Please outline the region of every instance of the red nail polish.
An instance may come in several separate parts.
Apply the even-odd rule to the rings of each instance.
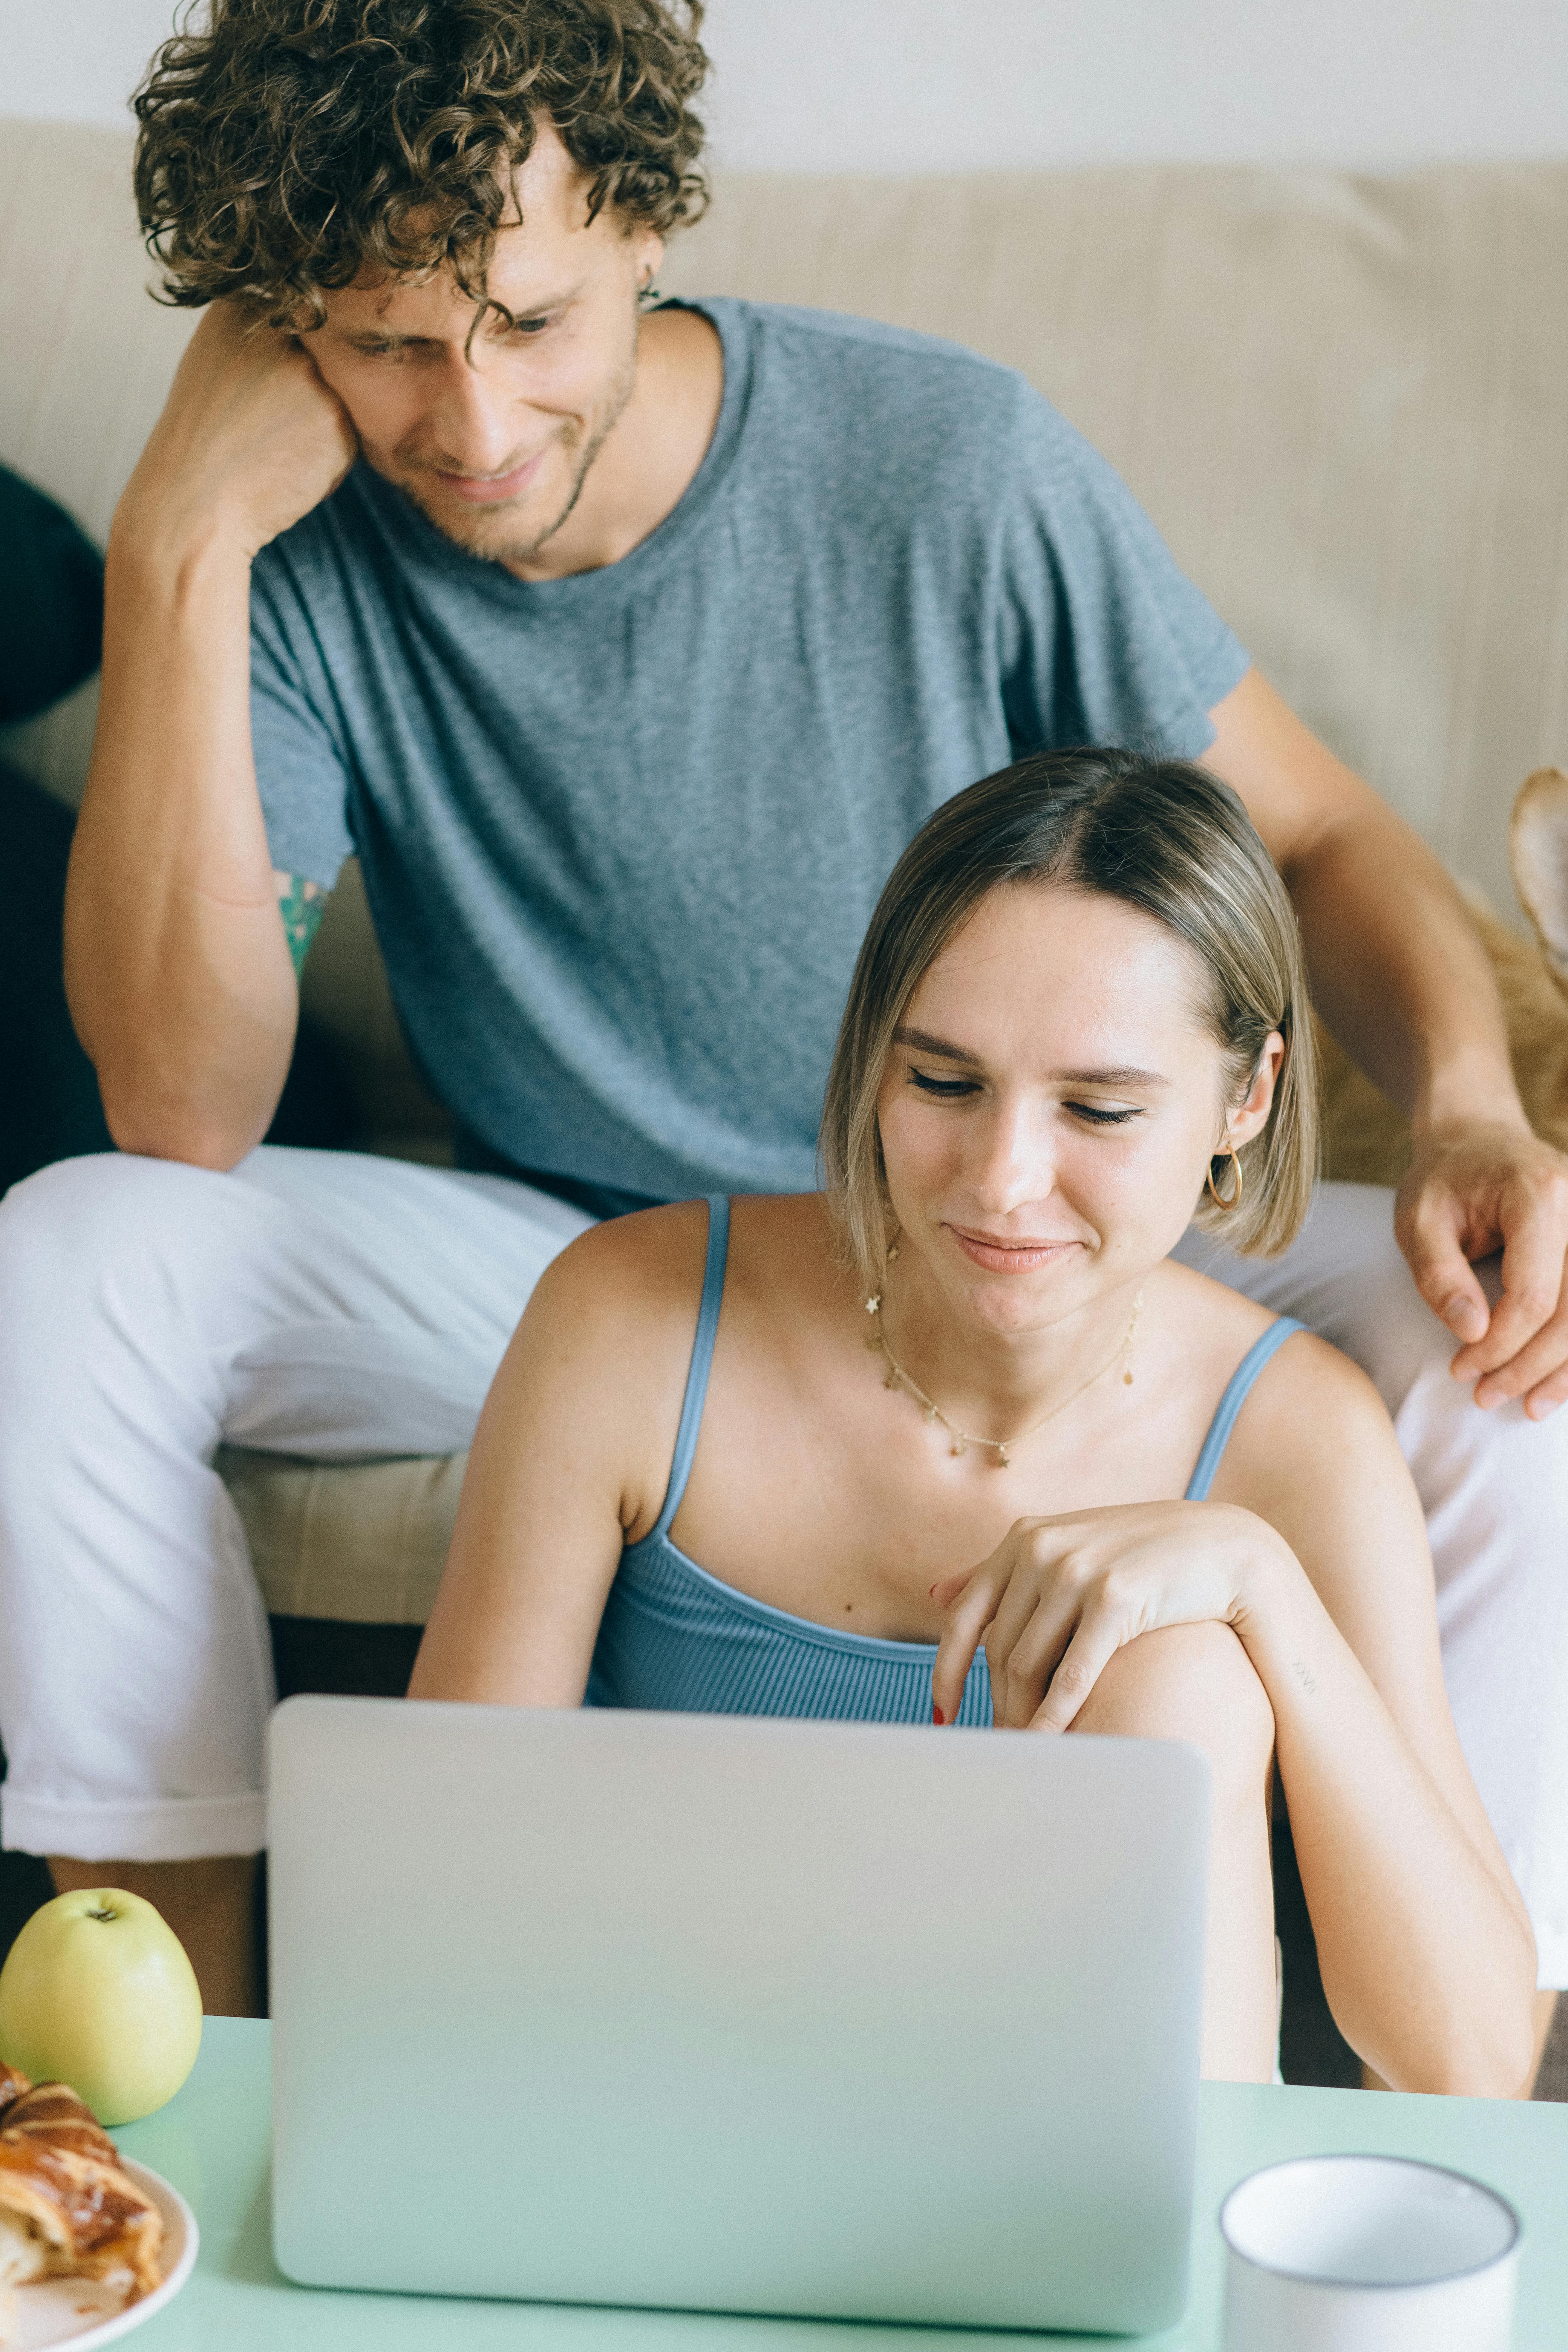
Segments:
[[[934,1725],[941,1726],[944,1724],[945,1719],[941,1708],[933,1703],[932,1715],[932,1721]]]

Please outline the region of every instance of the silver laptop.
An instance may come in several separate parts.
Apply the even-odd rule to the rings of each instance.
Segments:
[[[270,1967],[275,2048],[273,2243],[282,2271],[308,2285],[1035,2329],[1154,2330],[1184,2308],[1195,2128],[1208,1824],[1208,1765],[1176,1744],[785,1720],[299,1697],[279,1707],[270,1726]]]

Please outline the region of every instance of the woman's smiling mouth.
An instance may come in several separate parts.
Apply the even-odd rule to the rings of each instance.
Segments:
[[[1016,1275],[1037,1270],[1058,1261],[1066,1252],[1082,1247],[1082,1244],[1068,1236],[1054,1240],[1033,1237],[1015,1240],[963,1228],[950,1223],[945,1227],[965,1255],[975,1264],[989,1270]]]

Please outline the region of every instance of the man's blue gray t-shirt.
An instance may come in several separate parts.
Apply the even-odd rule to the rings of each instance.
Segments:
[[[700,305],[723,341],[724,394],[711,445],[684,497],[658,530],[613,567],[535,583],[462,551],[362,462],[331,498],[260,554],[252,597],[255,753],[274,866],[325,884],[357,853],[400,1017],[423,1072],[479,1145],[511,1164],[648,1197],[810,1189],[825,1076],[856,954],[879,890],[902,847],[940,803],[1025,751],[1094,741],[1197,756],[1213,738],[1206,713],[1241,679],[1247,658],[1104,461],[1016,374],[949,344],[848,318],[717,299]]]

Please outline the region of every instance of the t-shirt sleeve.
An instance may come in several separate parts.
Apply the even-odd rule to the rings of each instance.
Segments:
[[[1001,653],[1010,734],[1016,752],[1094,742],[1185,759],[1198,758],[1215,739],[1207,713],[1238,684],[1250,664],[1245,648],[1198,589],[1180,570],[1152,523],[1107,461],[1041,397],[1020,383],[1010,495],[1003,527]]]
[[[267,549],[253,570],[251,604],[251,716],[254,759],[273,868],[331,887],[353,846],[348,822],[349,763],[337,723],[329,679],[300,599],[286,567]]]

